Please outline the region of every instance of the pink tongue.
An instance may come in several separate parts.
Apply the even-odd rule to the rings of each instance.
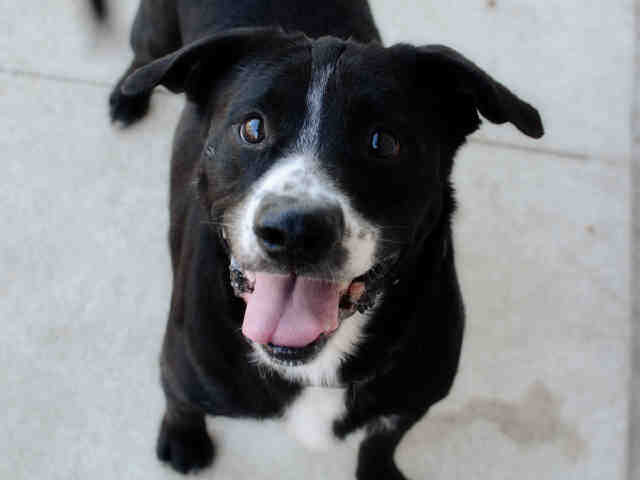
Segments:
[[[299,347],[306,346],[318,338],[321,333],[333,331],[338,325],[338,311],[340,284],[310,278],[257,272],[255,281],[254,292],[246,297],[247,305],[242,328],[243,334],[255,342],[262,344],[272,343],[280,346]]]

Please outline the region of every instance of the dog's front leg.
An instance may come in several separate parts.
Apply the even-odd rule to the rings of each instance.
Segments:
[[[356,476],[357,480],[407,480],[394,462],[394,454],[397,446],[408,429],[414,424],[415,420],[394,417],[393,420],[388,420],[367,429],[367,434],[360,446]]]
[[[212,462],[214,455],[214,446],[207,432],[204,413],[192,407],[174,400],[167,394],[167,407],[158,436],[156,451],[159,459],[168,463],[178,472],[185,473],[206,467]]]

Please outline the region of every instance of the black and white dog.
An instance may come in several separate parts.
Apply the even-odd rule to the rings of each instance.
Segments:
[[[205,415],[283,419],[301,441],[314,448],[363,428],[365,434],[358,457],[357,479],[403,479],[392,457],[404,433],[448,393],[456,373],[463,335],[464,309],[455,272],[451,230],[454,197],[449,178],[455,152],[480,125],[479,113],[493,123],[510,122],[529,137],[539,138],[544,132],[538,112],[457,52],[443,46],[382,45],[366,0],[326,0],[309,4],[294,0],[142,0],[132,31],[135,58],[110,98],[112,119],[128,125],[145,115],[152,91],[158,84],[186,95],[187,102],[175,135],[170,182],[170,244],[174,279],[169,318],[161,358],[162,379],[167,405],[157,444],[157,455],[182,473],[209,465],[215,451],[205,426]],[[321,401],[321,409],[308,408]]]

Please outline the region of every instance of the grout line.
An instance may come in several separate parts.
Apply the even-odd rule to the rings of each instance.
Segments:
[[[630,164],[631,190],[631,226],[630,251],[631,271],[630,292],[631,309],[630,328],[631,332],[630,359],[631,370],[628,415],[627,476],[628,480],[637,480],[640,476],[640,328],[640,295],[633,292],[638,292],[640,288],[640,250],[637,246],[640,242],[640,75],[640,0],[635,0],[634,4],[635,38],[633,42],[635,63],[632,96],[631,134],[631,160]]]
[[[52,74],[16,69],[10,69],[0,66],[0,74],[3,74],[11,76],[41,79],[60,83],[82,85],[103,88],[112,88],[115,84],[115,82],[102,81],[98,80],[85,79],[74,77],[70,77],[62,75]],[[168,94],[166,90],[159,88],[153,93]]]
[[[556,149],[541,147],[535,147],[500,141],[492,140],[481,138],[470,138],[468,142],[479,144],[515,150],[548,156],[560,157],[565,158],[583,161],[588,161],[591,157],[586,154]]]
[[[17,69],[9,69],[0,66],[0,73],[12,76],[21,77],[35,78],[53,81],[58,83],[73,84],[80,84],[98,87],[111,87],[110,82],[91,80],[84,79],[62,76],[64,75],[49,74]]]

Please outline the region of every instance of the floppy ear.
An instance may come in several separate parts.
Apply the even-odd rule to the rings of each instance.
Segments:
[[[221,72],[244,56],[255,54],[262,50],[282,48],[293,43],[304,36],[300,34],[286,34],[282,29],[270,28],[240,28],[228,30],[222,33],[214,34],[187,45],[180,49],[156,60],[134,71],[124,82],[121,89],[125,95],[133,96],[149,92],[158,85],[163,85],[175,93],[189,92],[190,74],[204,63]]]
[[[536,109],[516,96],[504,86],[492,78],[480,68],[453,49],[439,45],[430,45],[418,48],[418,63],[424,73],[427,66],[430,77],[434,75],[441,79],[441,86],[471,99],[474,108],[478,110],[485,118],[494,123],[499,124],[509,122],[516,126],[521,132],[530,137],[539,138],[543,136],[544,130],[540,116]]]

